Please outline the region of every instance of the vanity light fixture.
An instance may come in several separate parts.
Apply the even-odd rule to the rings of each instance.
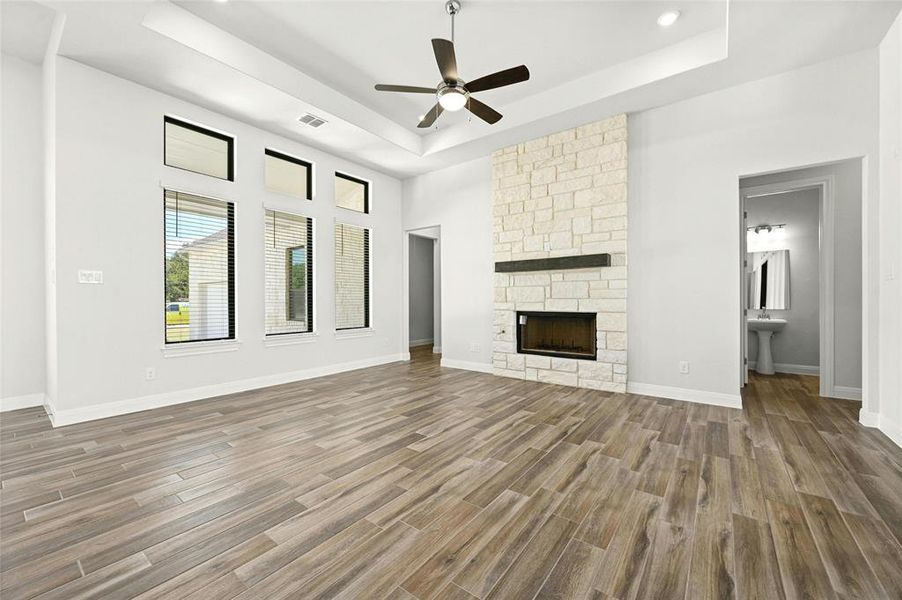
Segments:
[[[657,19],[657,24],[662,27],[670,27],[677,21],[681,14],[679,10],[672,10],[662,13]]]
[[[752,231],[756,234],[761,233],[763,230],[770,234],[773,230],[780,229],[785,229],[786,224],[760,224],[762,225],[751,226],[747,228],[748,231]]]

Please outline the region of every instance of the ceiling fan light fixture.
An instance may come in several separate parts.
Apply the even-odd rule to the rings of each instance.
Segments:
[[[439,88],[437,92],[438,101],[444,110],[452,112],[460,110],[466,106],[468,98],[466,90],[462,86],[456,85],[454,86],[446,85]]]
[[[657,24],[662,27],[669,27],[673,25],[679,18],[681,13],[677,10],[670,10],[661,14],[657,19]]]

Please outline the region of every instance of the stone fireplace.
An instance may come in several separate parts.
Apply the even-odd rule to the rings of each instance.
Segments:
[[[493,154],[493,183],[495,290],[493,367],[497,375],[624,393],[627,379],[626,315],[627,285],[627,115],[617,116],[501,149]]]

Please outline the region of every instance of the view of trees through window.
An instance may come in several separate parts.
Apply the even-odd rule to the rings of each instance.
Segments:
[[[167,343],[234,338],[233,300],[234,296],[233,265],[234,258],[232,234],[233,224],[233,211],[231,203],[166,190],[165,197],[165,339]]]

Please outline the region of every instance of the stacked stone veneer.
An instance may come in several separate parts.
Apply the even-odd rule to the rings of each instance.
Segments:
[[[493,366],[496,375],[620,392],[625,392],[627,376],[627,115],[617,116],[501,149],[493,154],[494,261],[504,261],[604,253],[610,253],[612,266],[586,269],[495,274],[495,296]],[[582,360],[516,353],[516,314],[518,310],[597,312],[597,361]]]

